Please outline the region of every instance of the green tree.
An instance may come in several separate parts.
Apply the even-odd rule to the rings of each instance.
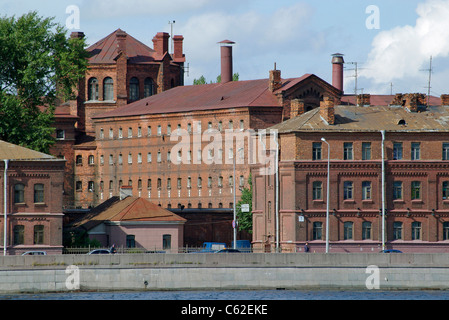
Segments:
[[[250,173],[248,181],[249,188],[243,188],[241,195],[241,199],[237,202],[236,207],[236,212],[238,223],[239,230],[245,230],[252,234],[252,225],[253,227],[252,218],[252,178]],[[249,204],[249,212],[241,212],[241,204]]]
[[[59,99],[66,100],[73,98],[73,90],[84,75],[87,68],[87,54],[85,50],[85,41],[81,39],[68,39],[66,29],[58,24],[53,22],[53,18],[42,18],[35,12],[31,12],[20,17],[0,17],[0,139],[46,153],[54,142],[52,135],[54,131],[54,111],[55,105]]]
[[[198,79],[194,79],[193,81],[193,85],[200,85],[208,83],[203,75]],[[238,73],[234,73],[233,76],[233,81],[239,81],[239,75]],[[218,75],[216,79],[216,83],[221,83],[221,75]],[[210,83],[213,83],[211,80]]]

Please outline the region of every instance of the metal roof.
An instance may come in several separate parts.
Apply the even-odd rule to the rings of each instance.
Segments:
[[[47,154],[39,152],[20,146],[13,144],[0,140],[0,159],[19,160],[56,160],[57,158]]]
[[[329,125],[321,118],[319,108],[314,109],[301,115],[271,127],[270,129],[277,129],[279,133],[313,131],[346,132],[364,132],[385,130],[387,131],[420,132],[449,132],[449,106],[429,106],[424,112],[411,112],[401,106],[366,106],[368,107],[339,105],[334,107],[335,113],[335,125]]]

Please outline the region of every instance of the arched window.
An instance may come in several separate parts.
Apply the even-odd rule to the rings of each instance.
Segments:
[[[20,245],[24,244],[24,225],[15,225],[13,229],[14,243],[14,245]]]
[[[144,81],[144,97],[148,97],[152,95],[153,95],[154,86],[153,79],[151,78],[146,78]]]
[[[20,183],[14,185],[14,203],[24,203],[24,185]]]
[[[106,101],[113,101],[114,99],[113,83],[113,79],[110,77],[106,77],[103,82],[103,100]]]
[[[88,100],[95,100],[95,101],[99,99],[98,81],[95,77],[88,79]]]
[[[139,81],[136,77],[132,77],[130,81],[129,91],[130,95],[130,100],[133,101],[138,100],[139,98]]]

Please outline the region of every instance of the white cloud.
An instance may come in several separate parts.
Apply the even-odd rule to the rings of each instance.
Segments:
[[[418,5],[416,10],[418,17],[414,26],[408,25],[381,32],[373,39],[371,51],[368,56],[368,61],[364,66],[364,70],[360,70],[360,76],[369,79],[376,86],[382,85],[386,88],[385,84],[392,82],[407,82],[410,87],[413,84],[422,89],[424,76],[423,69],[428,68],[430,56],[437,58],[447,57],[449,53],[449,21],[447,18],[449,15],[449,0],[428,0]]]

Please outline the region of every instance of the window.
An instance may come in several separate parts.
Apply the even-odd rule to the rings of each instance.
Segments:
[[[88,81],[88,100],[91,101],[96,101],[99,99],[98,80],[95,78],[90,78]]]
[[[232,187],[234,185],[233,180],[233,176],[229,176],[229,178],[228,182],[230,187]]]
[[[104,190],[104,181],[100,181],[100,192],[103,192]]]
[[[449,181],[444,181],[442,184],[442,196],[443,200],[445,200],[449,199]]]
[[[198,177],[197,184],[198,188],[201,188],[202,186],[202,178],[200,177]]]
[[[191,188],[191,177],[188,177],[187,180],[187,188]]]
[[[104,129],[102,128],[101,127],[99,135],[99,139],[104,139]]]
[[[242,174],[239,178],[239,186],[241,187],[245,186],[244,185],[245,180],[243,175]]]
[[[314,181],[313,184],[313,200],[321,200],[322,198],[322,182],[320,181]]]
[[[160,191],[161,187],[161,180],[162,179],[158,178],[157,183],[157,187]]]
[[[112,191],[113,189],[113,180],[110,180],[109,183],[109,190]]]
[[[345,222],[344,223],[344,240],[352,240],[353,238],[353,222],[347,222],[349,221]]]
[[[362,145],[362,160],[371,160],[371,143],[369,142],[363,142]]]
[[[212,177],[209,176],[208,179],[208,188],[211,188],[212,186]]]
[[[147,162],[150,163],[152,162],[152,154],[153,153],[149,152],[147,154]]]
[[[75,162],[77,166],[78,165],[82,165],[82,157],[81,155],[77,155],[76,158]]]
[[[24,229],[25,229],[23,225],[15,225],[13,229],[13,237],[14,245],[23,245],[24,243]]]
[[[123,138],[123,132],[122,128],[119,128],[118,138],[120,139]]]
[[[171,135],[171,126],[169,123],[167,126],[167,135]]]
[[[151,190],[152,186],[152,182],[151,179],[148,179],[147,182],[147,189],[150,190]]]
[[[44,226],[42,225],[35,225],[34,228],[34,245],[44,244]]]
[[[44,203],[44,185],[42,184],[35,184],[34,187],[34,203]]]
[[[161,129],[161,125],[158,125],[157,128],[157,136],[161,136],[162,134]]]
[[[362,240],[370,240],[371,238],[371,226],[372,226],[371,222],[365,221],[362,224]]]
[[[113,130],[111,127],[109,130],[109,139],[113,139],[114,135],[113,134]]]
[[[151,136],[151,126],[148,126],[147,129],[147,135],[150,136]]]
[[[233,122],[231,119],[229,122],[229,129],[231,129],[232,131],[233,127]]]
[[[223,187],[223,178],[221,175],[218,179],[218,187]]]
[[[118,159],[118,164],[121,165],[123,164],[123,158],[122,154],[119,154]]]
[[[449,240],[449,222],[445,221],[447,222],[443,222],[443,240]]]
[[[162,152],[158,151],[157,156],[157,162],[160,163],[161,161],[161,153]]]
[[[208,122],[208,129],[212,129],[212,122]]]
[[[163,237],[162,241],[163,243],[163,248],[161,249],[166,250],[172,249],[171,248],[171,235],[169,234],[164,234]]]
[[[442,146],[442,160],[449,160],[449,143],[443,143]]]
[[[106,101],[113,101],[114,99],[113,83],[113,79],[110,77],[106,77],[103,82],[103,100]]]
[[[82,191],[82,181],[76,181],[75,186],[75,190],[78,191]]]
[[[321,160],[322,158],[322,143],[320,142],[314,142],[313,145],[312,156],[312,160]]]
[[[403,158],[403,146],[401,142],[395,142],[393,145],[393,160],[402,160]]]
[[[144,81],[144,97],[148,97],[152,95],[153,95],[154,86],[152,78],[146,78]]]
[[[353,160],[353,143],[351,142],[348,142],[344,143],[344,160]]]
[[[313,240],[322,240],[322,222],[313,222]]]
[[[89,155],[88,158],[88,164],[90,165],[94,165],[94,156],[93,155]]]
[[[243,130],[244,128],[244,120],[240,120],[240,129]]]
[[[137,159],[137,163],[142,163],[142,154],[140,153],[138,153]]]
[[[393,239],[396,240],[401,240],[402,238],[402,222],[394,222],[393,225]]]
[[[93,181],[89,181],[88,184],[88,190],[89,192],[93,192],[94,190],[94,183]]]
[[[221,132],[223,128],[222,125],[222,121],[219,121],[218,124],[218,130]]]
[[[109,156],[109,164],[112,165],[113,165],[113,156],[111,153]]]
[[[135,239],[135,235],[126,235],[126,247],[129,248],[135,248],[136,246]]]
[[[135,77],[134,77],[130,79],[129,92],[130,100],[133,101],[138,100],[139,98],[139,80]]]
[[[180,189],[182,188],[182,178],[177,178],[177,188]]]
[[[19,183],[14,185],[14,203],[25,203],[24,194],[24,190],[25,186],[23,184]]]
[[[411,228],[412,234],[411,236],[412,240],[421,240],[421,222],[413,221],[412,224]]]
[[[128,129],[128,138],[132,138],[133,134],[132,132],[132,128],[130,126]]]
[[[167,189],[171,189],[171,178],[167,178]]]
[[[139,125],[138,129],[137,134],[138,137],[142,137],[142,129]]]
[[[104,155],[100,155],[100,165],[104,165]]]
[[[370,200],[371,198],[371,182],[367,181],[363,181],[365,182],[362,182],[362,199],[365,200]]]
[[[417,181],[413,181],[411,184],[411,199],[414,200],[421,199],[421,182]]]
[[[171,151],[168,151],[167,154],[167,162],[170,163],[171,161]]]
[[[411,160],[420,160],[420,143],[418,142],[412,142],[411,145]]]
[[[402,182],[400,181],[394,181],[393,188],[393,200],[398,200],[403,199],[403,189]]]
[[[351,181],[345,181],[344,184],[344,200],[353,199],[353,182]]]
[[[56,139],[59,140],[64,140],[65,138],[65,130],[59,129],[57,129],[56,132]]]

